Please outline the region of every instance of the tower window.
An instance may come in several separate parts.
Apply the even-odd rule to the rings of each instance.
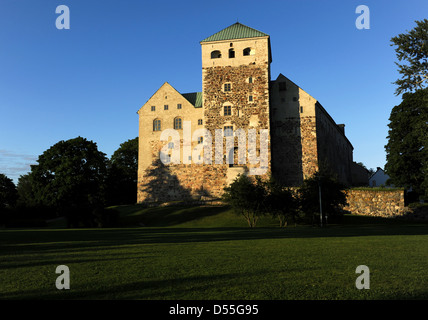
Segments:
[[[227,92],[231,91],[231,84],[230,83],[226,83],[225,85],[224,83],[224,91]]]
[[[161,120],[157,119],[156,118],[153,122],[153,131],[161,131]]]
[[[182,119],[178,117],[174,119],[174,129],[182,129]]]
[[[300,109],[300,113],[303,113],[303,107],[301,105]]]
[[[164,105],[164,110],[168,110],[168,105]]]
[[[253,96],[251,95],[249,95],[249,99],[248,97],[249,102],[253,102]]]
[[[246,47],[243,51],[243,56],[248,56],[253,55],[255,54],[255,50],[249,47],[247,49]]]
[[[224,126],[224,136],[233,136],[233,126]]]
[[[155,111],[156,107],[155,106],[151,106],[151,111]]]
[[[231,49],[229,49],[229,58],[235,58],[235,52],[233,48]]]
[[[198,119],[198,125],[202,125],[203,124],[203,120],[202,119]]]
[[[253,78],[251,77],[249,77],[248,80],[249,83],[253,83]]]
[[[232,115],[231,114],[231,106],[224,106],[224,116]]]
[[[198,144],[202,144],[203,142],[203,137],[198,137]]]
[[[182,109],[182,104],[177,104],[177,109]]]
[[[211,59],[221,58],[221,52],[218,50],[214,50],[216,51],[212,51],[211,54]]]

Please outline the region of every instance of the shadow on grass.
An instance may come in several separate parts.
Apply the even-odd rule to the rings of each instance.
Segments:
[[[358,224],[354,221],[344,225],[333,225],[323,228],[308,226],[302,226],[283,228],[276,227],[238,228],[166,228],[152,227],[148,228],[88,229],[52,229],[0,230],[0,256],[12,253],[29,253],[27,254],[66,252],[70,253],[74,251],[89,250],[99,251],[115,249],[129,245],[202,242],[255,240],[270,239],[305,238],[345,237],[385,236],[400,235],[428,235],[428,224],[416,224],[397,222],[382,223],[382,220],[376,219],[377,224],[372,222],[375,220],[363,218]],[[347,220],[357,220],[361,217],[351,217]],[[360,223],[365,221],[369,223]]]
[[[196,206],[192,207],[178,206],[166,206],[164,207],[155,207],[148,209],[142,209],[143,213],[136,215],[123,215],[121,218],[121,224],[124,226],[130,226],[141,225],[153,227],[168,227],[178,225],[183,223],[200,219],[211,216],[217,215],[225,211],[227,209],[223,206],[217,207],[209,207]]]
[[[169,297],[173,296],[177,299],[191,295],[196,291],[200,292],[206,291],[208,296],[210,291],[215,290],[222,287],[227,288],[228,285],[241,283],[245,278],[255,276],[260,276],[260,273],[255,274],[222,274],[198,276],[158,280],[145,280],[122,284],[114,285],[108,285],[108,287],[96,287],[97,283],[81,285],[75,284],[72,290],[59,290],[54,287],[29,290],[24,290],[17,293],[0,294],[0,299],[40,300],[51,299],[68,299],[76,300],[95,299],[99,300],[106,299],[154,299],[161,300],[165,297]],[[205,300],[207,298],[198,297]],[[199,299],[195,296],[193,299]]]

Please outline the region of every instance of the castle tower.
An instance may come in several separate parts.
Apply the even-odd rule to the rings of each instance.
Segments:
[[[270,172],[270,146],[269,131],[270,127],[269,114],[269,91],[271,55],[269,35],[241,24],[236,23],[201,41],[202,61],[202,90],[204,113],[204,125],[211,133],[212,137],[215,137],[215,130],[222,129],[226,138],[241,129],[247,134],[247,149],[249,138],[248,129],[254,129],[257,136],[255,156],[260,158],[260,150],[261,129],[267,132],[267,173]],[[238,143],[235,138],[233,153],[234,157],[233,165],[229,167],[228,178],[229,182],[239,173],[252,166],[246,158],[246,165],[238,164]],[[223,153],[228,160],[232,156],[231,149],[226,149],[226,142]],[[259,167],[260,163],[252,167]],[[217,155],[220,150],[215,150]]]

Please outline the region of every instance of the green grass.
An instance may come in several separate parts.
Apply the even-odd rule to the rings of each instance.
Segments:
[[[235,216],[227,207],[183,207],[145,208],[138,206],[117,207],[125,224],[134,226],[144,222],[145,227],[106,229],[59,229],[57,220],[55,228],[0,230],[0,299],[221,299],[354,299],[428,299],[428,273],[425,265],[428,260],[428,224],[352,216],[346,216],[342,224],[321,228],[309,226],[293,226],[283,229],[276,227],[276,221],[266,218],[260,221],[257,228],[249,229],[242,218]],[[55,285],[57,265],[66,265],[70,268],[71,290],[57,290]],[[367,265],[370,270],[370,290],[359,290],[355,287],[356,269],[360,265]]]

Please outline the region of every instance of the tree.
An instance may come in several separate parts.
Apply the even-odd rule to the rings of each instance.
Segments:
[[[33,207],[37,205],[36,199],[35,197],[35,193],[33,190],[33,184],[32,180],[31,173],[28,173],[24,175],[19,176],[17,187],[17,192],[18,196],[17,205],[20,207]]]
[[[0,173],[0,209],[12,208],[15,206],[17,198],[17,193],[15,185],[13,182],[13,180],[9,178],[5,175]]]
[[[345,187],[340,183],[330,174],[328,172],[318,171],[312,177],[305,179],[298,191],[299,195],[301,209],[305,216],[308,220],[317,221],[320,215],[320,192],[321,194],[321,202],[323,217],[324,220],[327,216],[331,221],[341,217],[341,208],[347,204],[346,195],[344,191]]]
[[[15,206],[17,198],[17,193],[15,185],[12,180],[5,175],[0,173],[0,225],[7,223],[9,214],[12,208]]]
[[[415,21],[417,25],[416,27],[407,33],[401,34],[391,39],[391,46],[395,45],[398,47],[395,49],[398,60],[408,62],[405,64],[396,63],[399,69],[398,70],[402,77],[393,83],[399,86],[396,90],[396,96],[407,91],[412,91],[418,89],[422,89],[428,82],[428,18],[421,21]]]
[[[137,182],[138,160],[138,136],[121,144],[119,148],[113,153],[108,167],[107,182],[107,200],[110,205],[117,204],[115,205],[124,204],[134,204],[137,200]]]
[[[239,175],[231,184],[230,186],[224,189],[223,200],[233,208],[234,212],[243,216],[246,220],[251,228],[255,226],[259,217],[265,212],[264,207],[264,200],[266,195],[266,191],[260,178],[256,178],[255,181],[246,175]]]
[[[266,191],[266,195],[264,201],[264,207],[266,211],[279,220],[280,227],[286,227],[289,221],[296,221],[298,205],[298,201],[294,196],[292,191],[289,189],[284,187],[280,184],[272,177],[265,184]]]
[[[409,188],[412,187],[415,192],[419,194],[428,193],[428,152],[427,148],[428,142],[428,88],[411,93],[404,93],[402,102],[391,111],[388,135],[388,142],[385,147],[386,151],[386,160],[385,171],[390,177],[391,183],[397,186]]]
[[[75,225],[80,221],[87,220],[89,223],[91,219],[91,212],[96,208],[104,206],[104,179],[106,172],[107,159],[104,153],[98,151],[97,144],[80,137],[65,141],[60,141],[39,156],[37,165],[33,165],[31,174],[35,197],[39,204],[55,208],[59,215],[64,215],[68,218],[70,223]]]

